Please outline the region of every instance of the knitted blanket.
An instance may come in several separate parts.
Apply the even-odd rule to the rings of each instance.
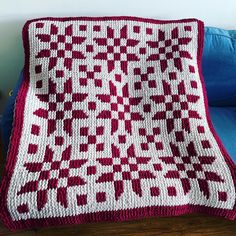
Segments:
[[[215,132],[209,117],[207,101],[201,69],[201,61],[204,32],[203,22],[193,19],[170,21],[162,21],[129,17],[86,18],[47,18],[28,21],[24,26],[23,35],[25,54],[24,80],[16,102],[13,128],[7,161],[0,190],[1,208],[0,216],[5,225],[12,230],[24,228],[103,221],[118,221],[153,216],[171,216],[195,212],[201,212],[233,220],[236,216],[235,197],[235,166]]]

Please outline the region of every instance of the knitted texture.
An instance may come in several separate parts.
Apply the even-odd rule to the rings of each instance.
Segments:
[[[16,103],[13,132],[8,153],[8,158],[1,186],[1,218],[7,227],[14,229],[109,220],[116,221],[140,218],[150,216],[170,216],[194,212],[203,212],[235,220],[235,166],[222,145],[212,126],[209,116],[206,96],[201,69],[201,59],[204,33],[203,22],[194,19],[171,21],[162,21],[129,17],[116,17],[88,18],[48,18],[32,20],[26,23],[23,30],[23,37],[25,52],[24,79]]]

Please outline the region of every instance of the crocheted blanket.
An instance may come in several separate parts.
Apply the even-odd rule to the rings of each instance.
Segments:
[[[204,35],[202,22],[194,19],[170,21],[162,21],[129,17],[116,17],[84,18],[47,18],[28,21],[23,30],[23,37],[25,52],[24,80],[19,93],[15,107],[14,125],[9,149],[7,162],[0,191],[1,206],[1,218],[8,228],[13,229],[102,221],[118,221],[153,216],[171,216],[195,212],[202,212],[235,220],[236,213],[235,202],[235,166],[215,132],[209,117],[207,101],[201,69],[201,59]]]

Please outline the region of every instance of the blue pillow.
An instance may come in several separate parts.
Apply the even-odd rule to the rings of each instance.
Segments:
[[[204,76],[208,99],[209,105],[216,106],[231,106],[236,105],[236,30],[225,30],[217,28],[211,27],[205,27],[204,47],[202,61],[202,71]]]
[[[8,147],[11,133],[12,127],[13,118],[14,112],[14,106],[18,92],[22,83],[23,79],[23,72],[21,72],[21,73],[14,89],[13,92],[12,96],[9,97],[6,107],[4,111],[3,116],[1,122],[1,126],[3,144],[5,152],[7,152]]]

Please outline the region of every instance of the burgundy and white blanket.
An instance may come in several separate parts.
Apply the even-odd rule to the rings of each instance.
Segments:
[[[103,221],[118,221],[153,216],[171,216],[195,212],[202,212],[231,219],[236,218],[235,197],[235,166],[215,132],[209,117],[207,101],[201,69],[201,61],[204,32],[203,22],[193,19],[170,21],[162,21],[129,17],[85,18],[47,18],[28,21],[23,30],[23,37],[25,52],[24,80],[19,93],[15,107],[14,125],[9,149],[7,162],[0,190],[1,218],[7,227],[13,230],[21,228]]]

